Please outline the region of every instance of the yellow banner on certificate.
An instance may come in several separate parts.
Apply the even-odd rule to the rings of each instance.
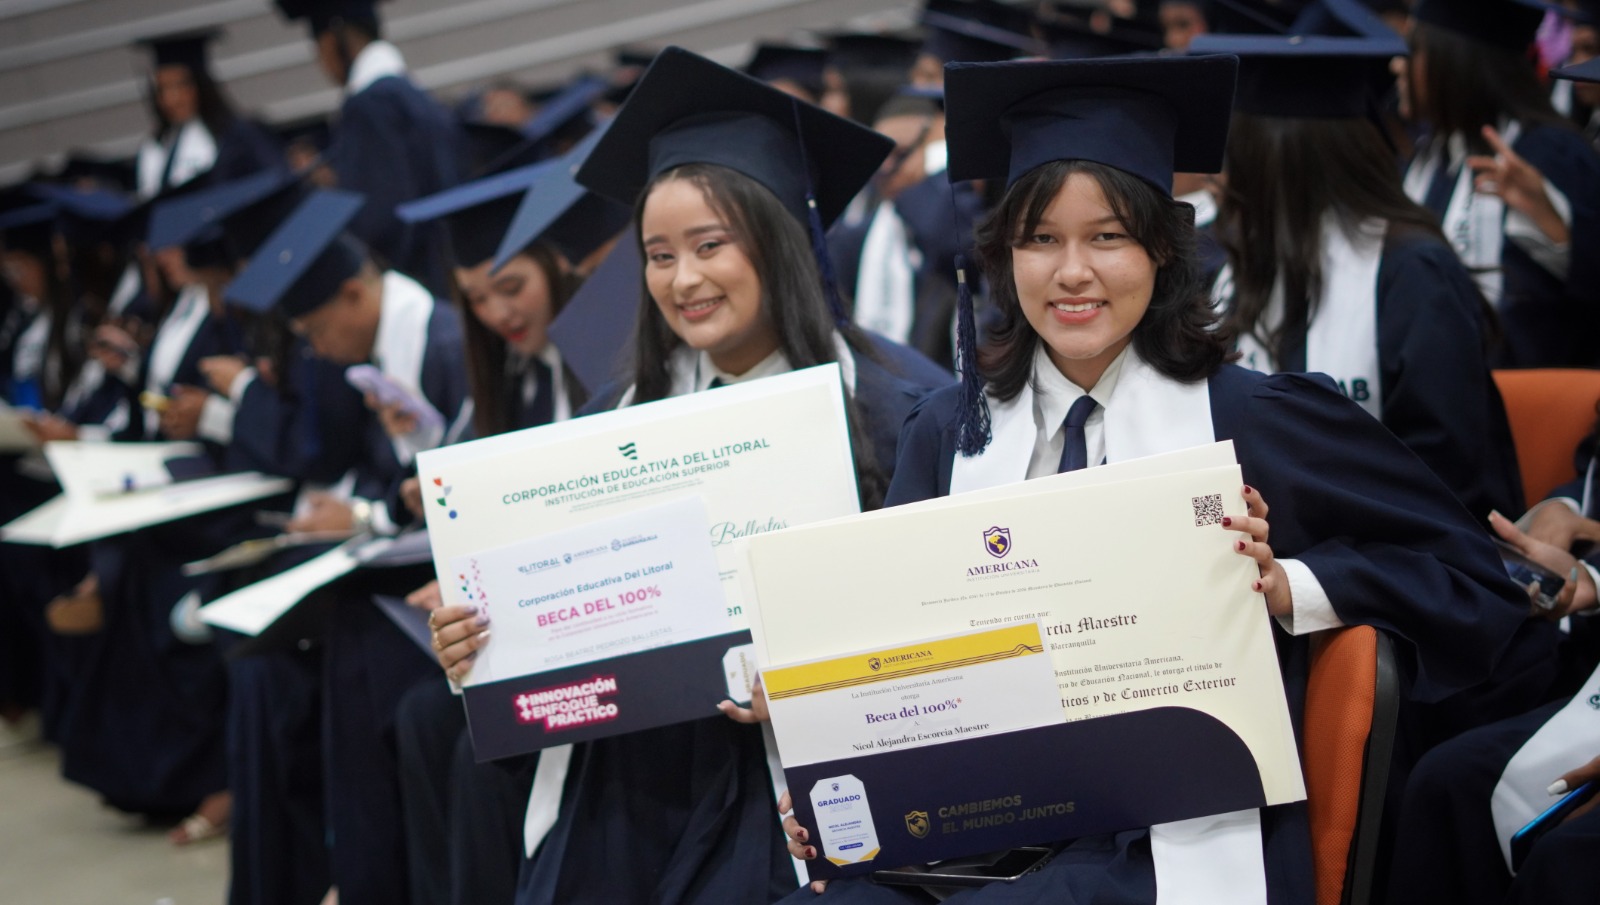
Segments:
[[[1037,625],[1027,624],[910,645],[865,655],[849,656],[818,662],[766,670],[763,678],[769,701],[862,685],[879,683],[892,679],[967,668],[980,664],[1044,654]]]

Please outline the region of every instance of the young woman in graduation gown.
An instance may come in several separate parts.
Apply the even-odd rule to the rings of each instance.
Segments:
[[[1590,338],[1600,326],[1600,311],[1592,302],[1600,287],[1600,157],[1572,124],[1554,112],[1527,52],[1547,6],[1534,0],[1484,0],[1472,3],[1422,0],[1414,7],[1410,59],[1405,71],[1409,105],[1414,116],[1431,131],[1404,174],[1406,192],[1440,219],[1443,231],[1500,315],[1505,340],[1494,364],[1515,367],[1594,366],[1597,361]],[[1513,154],[1541,173],[1536,185],[1522,187],[1501,179],[1498,165]]]
[[[1396,638],[1409,695],[1432,700],[1483,679],[1527,611],[1526,597],[1504,577],[1493,547],[1436,477],[1378,423],[1319,376],[1258,374],[1226,363],[1229,352],[1194,273],[1194,235],[1188,210],[1169,197],[1172,171],[1214,172],[1221,164],[1237,60],[1230,55],[1180,59],[960,64],[946,68],[952,178],[1006,178],[1006,197],[979,230],[979,249],[1003,320],[961,385],[932,394],[906,424],[888,503],[905,503],[1228,439],[1236,442],[1249,516],[1223,523],[1216,541],[1258,561],[1261,577],[1254,583],[1271,613],[1292,717],[1300,720],[1308,661],[1307,633],[1346,624],[1373,624]],[[1311,903],[1314,899],[1309,830],[1303,803],[1070,840],[1040,873],[958,894],[951,901],[1128,904],[1165,902]],[[824,898],[845,902],[926,902],[926,896],[857,880],[828,884]],[[814,836],[789,818],[790,852],[815,858]]]
[[[1219,224],[1230,261],[1213,292],[1227,312],[1222,323],[1241,353],[1240,365],[1263,372],[1296,371],[1329,374],[1344,394],[1376,417],[1434,471],[1475,517],[1523,511],[1521,483],[1505,410],[1487,363],[1492,317],[1481,295],[1427,210],[1406,198],[1382,132],[1366,110],[1391,79],[1387,61],[1406,50],[1400,39],[1318,38],[1243,41],[1225,36],[1201,36],[1192,47],[1194,53],[1235,52],[1241,56],[1240,80],[1228,142]]]
[[[469,437],[485,437],[567,420],[586,402],[586,391],[549,337],[549,327],[583,282],[582,268],[628,224],[625,207],[586,192],[564,193],[551,181],[570,178],[570,171],[535,164],[472,182],[416,203],[414,210],[444,221],[451,248],[458,303],[470,316],[463,318],[464,349],[474,408]],[[419,902],[510,902],[523,852],[521,826],[536,756],[503,765],[476,764],[460,700],[436,671],[404,694],[395,717],[411,900]],[[437,581],[407,597],[412,604],[431,611],[440,605]],[[519,217],[523,204],[538,205],[543,198],[557,198],[554,208],[547,202],[536,217]],[[518,250],[496,260],[502,246]]]
[[[237,114],[209,70],[208,44],[221,33],[212,29],[158,37],[144,42],[151,51],[154,66],[149,79],[149,99],[156,132],[142,143],[136,156],[136,179],[139,196],[147,199],[201,176],[215,182],[227,181],[283,164],[282,151],[268,132],[258,124]]]
[[[654,401],[833,361],[843,369],[863,508],[879,505],[900,424],[926,387],[901,376],[916,358],[859,333],[830,306],[813,252],[822,239],[821,224],[834,219],[890,150],[881,137],[683,50],[664,50],[577,177],[596,192],[635,204],[645,271],[630,378],[597,393],[591,411]],[[761,729],[710,714],[703,720],[583,744],[557,757],[541,754],[532,801],[549,800],[554,822],[519,880],[518,903],[692,903],[773,901],[798,885],[772,810],[773,792]],[[469,657],[493,630],[451,609],[440,613],[441,660],[458,676],[471,666]],[[815,164],[817,224],[808,237],[808,165]]]

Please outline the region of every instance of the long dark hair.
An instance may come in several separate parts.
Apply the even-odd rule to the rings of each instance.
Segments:
[[[824,292],[820,270],[812,251],[809,232],[771,191],[749,177],[725,167],[709,164],[687,164],[660,174],[641,193],[634,210],[635,233],[642,239],[641,224],[645,202],[656,185],[679,178],[697,187],[740,242],[741,248],[750,260],[762,289],[762,311],[771,319],[783,353],[792,367],[798,369],[838,361],[831,336],[837,331],[858,358],[878,358],[867,335],[851,323],[835,323]],[[641,279],[641,305],[635,332],[634,381],[636,402],[656,401],[670,395],[669,359],[682,340],[672,332]],[[888,483],[862,430],[860,409],[847,397],[846,407],[863,509],[880,507]]]
[[[197,116],[218,142],[237,120],[237,114],[221,87],[207,70],[184,66],[189,75],[197,94]],[[158,141],[167,141],[174,126],[165,116],[156,101],[157,89],[153,72],[147,81],[147,101],[152,116],[157,124],[156,137]]]
[[[474,428],[478,437],[488,437],[522,427],[516,420],[520,407],[520,386],[515,386],[506,366],[509,353],[504,339],[486,326],[472,313],[470,303],[457,282],[455,293],[463,314],[465,355],[470,387],[474,404]],[[519,253],[534,263],[545,277],[550,293],[553,315],[559,313],[581,284],[581,277],[563,269],[559,253],[546,243],[535,243]],[[568,387],[575,385],[568,379]]]
[[[1040,338],[1023,313],[1015,288],[1012,252],[1034,230],[1070,175],[1083,174],[1096,180],[1124,230],[1147,252],[1157,268],[1152,297],[1147,311],[1131,335],[1138,355],[1163,375],[1187,383],[1207,378],[1229,358],[1229,347],[1215,332],[1216,315],[1204,293],[1199,271],[1193,206],[1173,199],[1139,178],[1115,168],[1084,160],[1058,160],[1038,166],[1016,182],[977,229],[977,250],[987,278],[991,298],[1002,316],[978,355],[978,365],[991,394],[1004,401],[1014,398],[1031,378],[1034,353]]]
[[[1479,132],[1484,125],[1498,126],[1502,118],[1514,119],[1529,127],[1539,125],[1573,126],[1556,113],[1529,57],[1422,21],[1415,21],[1409,38],[1413,59],[1420,53],[1424,58],[1420,80],[1417,65],[1410,65],[1411,108],[1418,117],[1431,125],[1436,136],[1461,135],[1476,153],[1486,153],[1489,149]]]
[[[1283,338],[1299,334],[1311,320],[1322,285],[1323,215],[1333,211],[1347,233],[1373,217],[1388,222],[1388,236],[1423,235],[1444,241],[1431,213],[1406,197],[1393,157],[1376,125],[1369,120],[1267,117],[1236,112],[1228,137],[1226,187],[1219,207],[1218,232],[1233,268],[1234,294],[1223,328],[1230,343],[1248,333],[1281,358]],[[1275,330],[1263,334],[1261,320],[1278,276],[1284,280],[1285,316]]]

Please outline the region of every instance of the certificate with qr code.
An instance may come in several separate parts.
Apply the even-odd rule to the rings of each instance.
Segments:
[[[1233,550],[1238,534],[1221,526],[1223,517],[1245,515],[1238,464],[1213,464],[1165,472],[1145,466],[1117,481],[1113,465],[1074,474],[1106,473],[1097,480],[1039,480],[1002,489],[948,497],[936,506],[893,510],[750,538],[747,548],[758,658],[770,668],[914,641],[923,637],[1040,621],[1067,724],[1162,710],[1199,711],[1239,738],[1258,769],[1266,804],[1304,799],[1304,785],[1265,602],[1251,587],[1258,574],[1255,562]]]

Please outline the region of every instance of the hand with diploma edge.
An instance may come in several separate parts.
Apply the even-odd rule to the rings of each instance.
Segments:
[[[730,699],[718,703],[718,710],[736,722],[747,724],[756,724],[770,722],[767,698],[759,675],[751,689],[752,697],[750,708],[742,707]]]
[[[460,683],[469,673],[477,653],[489,640],[489,616],[473,606],[436,606],[430,615],[429,620],[433,648],[440,664],[451,680]],[[425,588],[408,597],[408,603],[427,590]]]
[[[793,813],[793,801],[790,791],[786,790],[780,795],[777,805],[779,814],[783,817],[782,826],[787,838],[787,849],[791,856],[800,860],[814,860],[817,856],[817,849],[809,844],[810,838],[809,830],[800,825]],[[823,893],[827,885],[827,880],[817,880],[810,884],[811,890],[817,894]]]
[[[1252,584],[1252,589],[1265,595],[1269,614],[1276,616],[1290,615],[1293,611],[1292,594],[1287,575],[1282,566],[1276,559],[1268,541],[1270,531],[1267,519],[1269,508],[1259,492],[1247,485],[1243,489],[1242,495],[1247,504],[1247,515],[1239,518],[1224,517],[1220,523],[1224,529],[1241,533],[1245,537],[1233,541],[1235,552],[1256,560],[1261,577]]]

